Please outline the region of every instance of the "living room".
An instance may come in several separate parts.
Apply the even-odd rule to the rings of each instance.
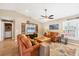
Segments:
[[[71,3],[73,4],[69,3],[0,3],[0,49],[1,47],[0,51],[0,55],[3,56],[79,56],[79,50],[78,52],[79,48],[78,48],[79,46],[79,12],[78,14],[79,10],[79,4],[77,3]],[[31,46],[34,45],[36,46]],[[32,42],[29,42],[30,41]],[[36,44],[38,45],[35,45]],[[8,50],[10,51],[7,51]]]

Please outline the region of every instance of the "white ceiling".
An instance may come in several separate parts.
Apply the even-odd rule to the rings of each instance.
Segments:
[[[41,22],[45,22],[44,21],[43,19],[39,19],[42,18],[39,16],[44,14],[44,9],[48,9],[48,15],[53,14],[54,15],[54,19],[56,19],[64,17],[73,15],[78,14],[79,14],[79,4],[75,3],[0,3],[0,9],[2,9],[13,10],[21,13],[27,16],[31,16],[32,18],[36,19]]]

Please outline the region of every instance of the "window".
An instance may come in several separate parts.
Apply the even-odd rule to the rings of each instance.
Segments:
[[[69,38],[72,39],[76,39],[76,41],[79,37],[79,20],[72,20],[68,21],[65,21],[63,24],[64,35]]]
[[[29,23],[22,23],[21,28],[22,35],[23,34],[29,34],[38,33],[38,25],[37,24]]]
[[[33,24],[31,24],[27,26],[26,29],[27,34],[32,34],[36,32],[36,26]]]

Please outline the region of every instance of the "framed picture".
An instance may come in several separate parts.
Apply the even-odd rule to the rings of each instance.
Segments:
[[[53,25],[49,25],[49,30],[58,30],[59,28],[59,24],[51,24]]]

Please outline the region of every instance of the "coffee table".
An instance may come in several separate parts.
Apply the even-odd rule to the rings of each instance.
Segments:
[[[51,42],[51,39],[47,37],[41,36],[43,37],[40,37],[36,38],[36,41],[40,43],[43,42]]]

